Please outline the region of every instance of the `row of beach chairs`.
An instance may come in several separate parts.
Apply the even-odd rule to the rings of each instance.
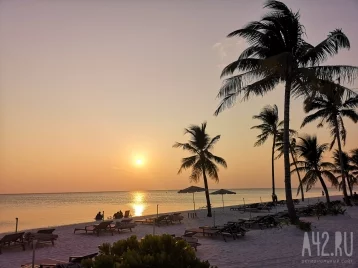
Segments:
[[[115,223],[111,220],[101,222],[98,224],[86,226],[74,229],[74,234],[78,231],[83,231],[87,234],[96,234],[98,237],[101,232],[108,232],[112,234],[113,235],[116,231],[119,233],[124,230],[128,230],[132,232],[132,229],[136,227],[136,225],[132,220],[131,218],[127,219],[123,219],[123,220],[119,222],[119,221],[115,222]]]
[[[17,246],[22,247],[23,251],[24,250],[26,249],[26,245],[31,246],[29,245],[33,246],[33,241],[36,240],[38,244],[42,243],[40,244],[50,243],[54,246],[54,242],[58,237],[58,235],[52,233],[56,230],[54,229],[41,229],[36,232],[20,232],[9,234],[3,235],[5,236],[0,239],[0,254],[2,254],[2,248],[7,247]]]
[[[181,223],[181,221],[185,218],[179,213],[175,213],[171,214],[166,214],[155,217],[147,218],[134,221],[137,223],[145,224],[149,224],[153,225],[154,224],[158,226],[163,225],[167,225],[177,223]]]

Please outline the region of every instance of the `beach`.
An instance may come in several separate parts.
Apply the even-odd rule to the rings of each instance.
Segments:
[[[339,257],[331,256],[327,257],[317,256],[317,249],[312,245],[311,257],[302,256],[302,251],[304,232],[295,226],[289,225],[279,229],[252,229],[246,235],[235,240],[229,237],[224,241],[221,237],[211,238],[198,236],[200,245],[196,255],[203,260],[208,260],[213,265],[224,268],[248,267],[252,268],[257,267],[341,267],[345,266],[357,267],[358,257],[354,251],[358,246],[357,240],[353,239],[353,254],[350,258],[346,256]],[[60,226],[56,228],[55,232],[59,237],[54,245],[40,245],[36,250],[36,259],[50,258],[60,260],[68,260],[69,256],[78,255],[84,255],[98,251],[98,245],[107,242],[112,243],[135,234],[139,240],[147,234],[174,234],[178,236],[183,235],[186,229],[209,225],[220,225],[230,221],[236,221],[240,218],[250,218],[250,213],[244,212],[230,211],[229,207],[214,209],[215,217],[207,219],[205,210],[197,210],[198,217],[194,219],[186,217],[188,211],[182,212],[184,219],[181,224],[165,225],[153,229],[153,225],[146,225],[138,224],[131,232],[126,230],[120,233],[116,233],[112,236],[109,232],[99,236],[80,233],[73,234],[74,228],[92,224],[93,222]],[[331,239],[326,246],[326,252],[334,252],[334,240],[335,232],[354,232],[355,236],[358,223],[358,212],[355,206],[347,208],[345,215],[333,216],[323,216],[319,220],[315,217],[300,218],[312,222],[312,232],[328,232]],[[28,246],[24,252],[17,247],[10,249],[4,249],[0,259],[0,268],[14,268],[31,261],[32,257],[32,251]],[[296,206],[300,207],[317,202],[317,198],[311,198]],[[268,214],[266,212],[252,213],[251,217]],[[286,206],[278,206],[277,211],[286,211]],[[342,196],[333,196],[332,200],[342,199]],[[275,207],[270,213],[276,213]],[[134,217],[138,219],[142,217]]]

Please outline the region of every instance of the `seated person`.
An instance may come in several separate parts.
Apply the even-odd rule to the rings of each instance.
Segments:
[[[95,218],[97,220],[102,220],[103,218],[103,214],[102,216],[101,212],[98,212]]]

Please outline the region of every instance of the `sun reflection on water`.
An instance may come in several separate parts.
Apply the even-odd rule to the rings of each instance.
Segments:
[[[142,192],[136,192],[132,193],[132,201],[131,205],[134,210],[134,216],[143,216],[143,213],[147,205],[145,204],[146,194]]]

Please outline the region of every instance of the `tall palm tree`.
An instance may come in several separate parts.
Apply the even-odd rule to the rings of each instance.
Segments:
[[[325,193],[327,202],[329,205],[330,201],[328,190],[323,178],[327,178],[333,185],[337,185],[337,179],[331,171],[335,166],[329,162],[323,162],[323,156],[324,152],[329,148],[327,143],[320,145],[317,140],[317,136],[311,136],[307,135],[304,137],[299,137],[300,141],[297,145],[297,149],[299,156],[302,160],[296,162],[298,167],[291,172],[299,171],[300,172],[305,172],[305,176],[303,177],[302,182],[306,187],[306,191],[310,190],[316,183],[318,179],[319,180]]]
[[[350,195],[352,198],[353,194],[352,189],[353,185],[355,182],[353,175],[351,174],[352,168],[350,164],[350,158],[347,152],[341,152],[341,154],[338,150],[334,150],[333,157],[334,163],[336,167],[334,170],[335,173],[338,173],[342,175],[336,177],[338,178],[342,178],[343,173],[347,181],[348,188],[350,192]],[[344,187],[343,186],[343,179],[340,184],[340,188]],[[343,170],[341,169],[341,165],[343,162]]]
[[[264,107],[258,115],[253,116],[253,119],[257,119],[261,120],[262,124],[251,127],[251,129],[258,129],[262,131],[260,135],[257,136],[257,140],[254,146],[258,146],[263,145],[270,135],[272,137],[272,151],[271,155],[272,157],[271,161],[272,175],[272,195],[275,195],[275,174],[274,170],[275,150],[276,138],[283,124],[283,121],[279,121],[278,109],[276,105],[271,106],[269,105]]]
[[[352,174],[357,178],[358,178],[358,147],[357,149],[353,149],[351,152],[350,162],[352,170]]]
[[[207,217],[212,217],[207,175],[211,178],[216,182],[220,181],[219,180],[218,172],[218,168],[215,163],[219,164],[226,168],[227,164],[224,159],[213,154],[209,151],[214,148],[212,147],[220,140],[220,134],[211,139],[209,135],[206,133],[206,129],[207,123],[205,122],[200,125],[202,126],[193,125],[185,129],[184,134],[191,134],[191,139],[186,143],[180,143],[176,142],[173,146],[175,148],[181,148],[189,152],[194,155],[182,159],[182,164],[178,172],[179,175],[184,169],[193,168],[190,177],[190,181],[197,182],[200,180],[201,174],[203,177],[206,197],[208,214],[207,212]]]
[[[299,182],[299,185],[297,191],[297,196],[301,191],[301,199],[303,203],[304,201],[304,194],[302,181],[300,173],[297,169],[297,156],[296,139],[292,137],[290,137],[290,149],[289,147],[291,157],[292,159],[292,163],[294,166],[296,170]],[[280,132],[276,143],[276,149],[279,153],[276,157],[276,159],[280,158],[283,154],[283,132]]]
[[[342,181],[342,186],[345,200],[348,206],[351,204],[347,194],[346,181],[346,175],[344,171],[344,162],[341,141],[342,140],[345,145],[347,131],[344,126],[343,117],[351,119],[354,123],[358,123],[358,114],[355,110],[358,106],[358,97],[355,95],[348,94],[345,90],[336,88],[325,88],[320,94],[313,98],[304,102],[304,109],[306,113],[315,112],[304,118],[301,127],[303,127],[310,122],[320,119],[318,127],[322,127],[325,122],[330,129],[333,137],[330,147],[330,149],[334,146],[336,139],[338,146],[338,152]]]
[[[342,81],[352,82],[353,78],[358,75],[358,67],[348,66],[326,66],[322,65],[330,56],[334,56],[341,49],[350,47],[349,41],[345,34],[339,29],[332,31],[325,40],[314,47],[304,40],[304,28],[299,21],[300,15],[290,10],[283,2],[269,0],[264,6],[272,11],[267,14],[259,21],[250,22],[243,28],[230,33],[228,37],[240,36],[248,41],[249,47],[242,52],[238,59],[224,68],[220,77],[231,76],[224,81],[218,95],[221,102],[215,113],[216,116],[225,109],[231,107],[235,102],[238,96],[243,95],[243,99],[247,100],[253,95],[263,95],[276,88],[282,81],[285,85],[284,94],[284,151],[285,187],[288,212],[292,222],[297,219],[292,198],[290,172],[289,147],[289,128],[291,95],[299,96],[304,95],[314,96],[318,83],[332,84],[329,80],[340,77]],[[335,86],[344,87],[339,85]]]

